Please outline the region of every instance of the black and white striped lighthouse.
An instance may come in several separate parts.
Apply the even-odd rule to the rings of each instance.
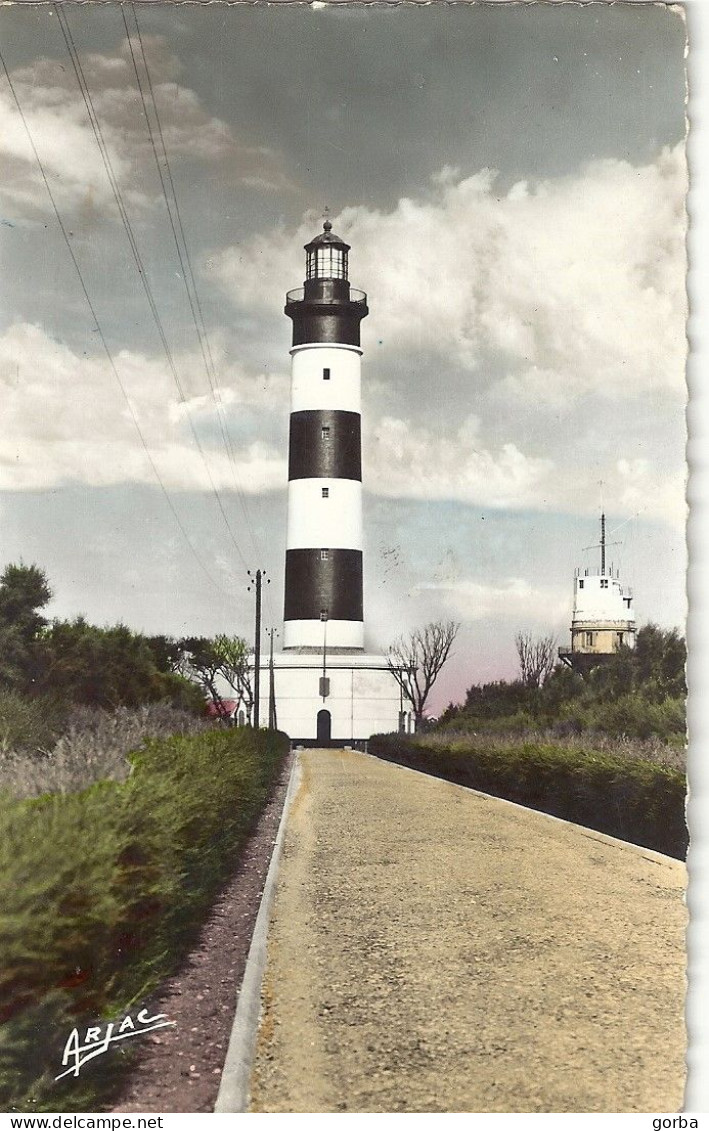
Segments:
[[[348,245],[332,232],[331,222],[325,221],[322,232],[306,245],[306,276],[303,288],[287,293],[285,312],[292,321],[292,365],[283,651],[260,663],[270,678],[260,680],[260,718],[265,718],[268,707],[263,690],[268,684],[279,727],[296,743],[326,747],[365,743],[371,735],[395,731],[403,721],[400,686],[387,654],[364,650],[362,473],[361,464],[361,373],[360,322],[368,315],[367,295],[351,288],[348,279]]]
[[[366,294],[351,288],[348,278],[348,244],[332,232],[331,222],[325,220],[322,232],[306,245],[306,276],[303,288],[287,292],[285,310],[293,325],[287,540],[285,580],[284,649],[333,649],[362,650],[364,646],[362,529],[360,323],[368,313]]]

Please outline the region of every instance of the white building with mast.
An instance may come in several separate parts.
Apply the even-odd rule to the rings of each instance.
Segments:
[[[618,571],[607,567],[606,515],[601,514],[600,559],[600,568],[597,572],[591,569],[576,570],[574,578],[574,591],[571,633],[571,647],[559,647],[559,657],[567,665],[583,673],[613,655],[622,647],[634,648],[636,625],[631,590],[621,585]]]

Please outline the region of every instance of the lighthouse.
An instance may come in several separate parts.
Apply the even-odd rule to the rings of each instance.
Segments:
[[[267,717],[266,687],[272,688],[278,725],[296,743],[313,746],[363,746],[372,734],[391,732],[408,725],[400,687],[385,655],[367,648],[363,568],[365,545],[362,502],[361,361],[360,326],[368,312],[367,295],[349,285],[349,244],[334,233],[328,219],[306,247],[304,286],[287,292],[284,311],[291,322],[291,388],[288,461],[288,502],[285,540],[284,623],[283,650],[269,661],[269,680],[261,679],[260,718]]]
[[[302,288],[288,292],[284,313],[292,320],[292,357],[288,481],[288,512],[285,578],[284,648],[364,649],[362,506],[360,324],[368,312],[366,294],[351,287],[348,277],[348,244],[332,232],[332,224],[326,219],[322,232],[306,245],[306,277]]]

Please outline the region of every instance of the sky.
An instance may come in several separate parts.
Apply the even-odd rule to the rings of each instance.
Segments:
[[[324,210],[350,246],[350,281],[368,293],[370,314],[363,324],[363,473],[365,497],[365,616],[368,648],[381,649],[412,628],[441,617],[461,621],[455,651],[430,701],[436,712],[475,683],[517,675],[516,632],[569,639],[574,568],[596,566],[600,507],[608,514],[610,558],[634,593],[638,622],[683,628],[685,615],[686,216],[684,22],[678,10],[656,5],[305,6],[144,5],[123,8],[108,5],[62,5],[90,95],[85,102],[54,5],[0,8],[0,46],[25,123],[0,67],[0,159],[0,372],[3,424],[0,440],[0,566],[22,560],[45,568],[55,595],[48,614],[174,635],[253,634],[253,599],[246,570],[269,574],[263,626],[282,629],[291,327],[283,312],[285,290],[302,285],[306,243],[321,227]],[[156,165],[132,59],[146,93],[151,85],[169,165]],[[152,312],[87,111],[93,109],[158,319]],[[178,203],[185,243],[174,237],[159,174]],[[29,130],[66,234],[62,233],[24,123]]]

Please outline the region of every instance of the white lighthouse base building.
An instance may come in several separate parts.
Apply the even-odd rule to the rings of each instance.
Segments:
[[[329,653],[323,666],[323,654],[314,652],[284,652],[274,655],[273,678],[277,729],[286,732],[294,743],[308,745],[363,745],[372,734],[394,732],[407,726],[408,716],[403,712],[400,687],[384,656],[364,653]],[[261,661],[259,719],[261,727],[268,725],[271,675],[267,656]]]

